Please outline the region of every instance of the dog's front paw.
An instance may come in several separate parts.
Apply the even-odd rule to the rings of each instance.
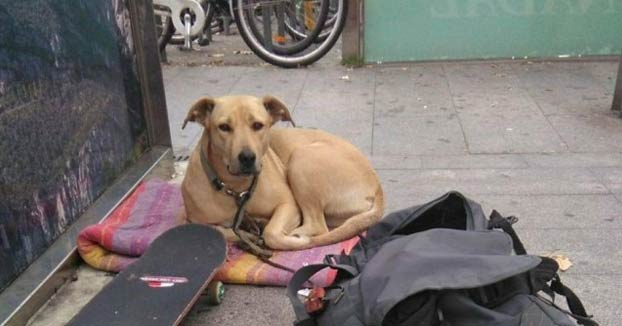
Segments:
[[[292,236],[303,238],[305,237],[308,238],[315,236],[322,233],[321,231],[316,228],[311,227],[308,225],[303,225],[293,230],[290,234]]]
[[[277,237],[264,236],[265,243],[269,248],[279,250],[297,250],[307,248],[311,245],[311,237],[304,235],[299,235],[295,236],[290,234],[291,235],[281,235]]]

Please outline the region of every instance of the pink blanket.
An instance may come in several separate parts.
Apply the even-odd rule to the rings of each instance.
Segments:
[[[89,265],[102,270],[117,272],[137,260],[155,238],[178,223],[183,212],[183,203],[179,185],[157,180],[151,180],[143,183],[101,223],[89,226],[82,230],[78,237],[78,250],[81,256]],[[243,251],[233,244],[229,244],[227,261],[221,268],[216,277],[221,280],[228,283],[285,286],[291,277],[291,273],[274,267],[263,262],[256,257]],[[295,270],[305,265],[322,262],[326,254],[349,253],[359,239],[354,238],[334,245],[299,251],[279,251],[270,259]],[[333,271],[324,270],[313,277],[312,281],[319,286],[328,285],[334,280],[335,275]]]

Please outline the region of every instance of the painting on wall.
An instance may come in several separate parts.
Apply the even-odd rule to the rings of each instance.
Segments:
[[[127,0],[20,0],[0,2],[0,111],[0,291],[4,288],[74,222],[117,176],[144,151],[146,144],[145,127]]]

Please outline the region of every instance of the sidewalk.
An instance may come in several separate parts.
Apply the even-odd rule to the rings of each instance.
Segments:
[[[622,253],[619,248],[622,225],[622,121],[609,112],[617,65],[615,61],[538,63],[522,62],[487,62],[412,64],[346,69],[334,60],[308,69],[284,70],[268,66],[164,66],[164,75],[175,156],[186,156],[197,142],[201,129],[194,123],[182,131],[180,127],[190,104],[202,95],[217,96],[228,94],[276,95],[289,105],[294,120],[300,126],[321,128],[346,138],[368,155],[380,175],[385,192],[387,212],[425,202],[454,189],[481,203],[488,213],[493,207],[504,214],[519,216],[518,229],[530,253],[539,254],[555,251],[568,256],[575,265],[561,276],[577,293],[602,325],[616,325],[622,318],[622,298],[617,291],[621,287]],[[282,288],[229,286],[222,306],[210,307],[199,301],[183,325],[288,325],[293,319],[293,312]],[[71,305],[76,296],[92,293],[111,277],[82,267],[79,280],[66,287],[32,325],[50,325],[60,306]]]
[[[204,68],[169,67],[164,71],[176,154],[185,155],[199,137],[200,129],[194,125],[183,132],[178,128],[191,102],[201,95],[218,96],[231,93],[279,96],[288,104],[298,125],[325,129],[351,141],[370,157],[381,178],[386,195],[388,212],[430,200],[454,188],[481,203],[488,212],[494,207],[503,213],[519,216],[518,228],[530,252],[540,254],[555,250],[570,257],[575,265],[562,276],[584,301],[601,325],[613,325],[622,320],[622,314],[618,308],[622,303],[617,289],[621,286],[622,254],[619,249],[622,218],[622,120],[610,113],[616,62],[497,63],[478,62],[381,66],[351,70],[338,66],[297,70],[282,70],[269,67],[238,67]],[[232,326],[252,319],[254,325],[288,324],[292,317],[291,309],[281,289],[230,287],[226,303],[207,312],[205,306],[196,307],[186,325],[218,324]]]

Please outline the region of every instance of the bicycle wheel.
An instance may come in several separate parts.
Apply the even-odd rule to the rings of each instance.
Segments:
[[[324,42],[330,33],[330,31],[336,20],[337,20],[338,6],[339,5],[338,0],[330,0],[329,7],[328,16],[324,25],[324,29],[322,31],[314,40],[314,42],[319,43]],[[286,24],[287,31],[292,37],[300,39],[305,38],[307,35],[302,31],[292,26],[287,21]],[[343,15],[348,14],[345,10],[339,13]],[[345,16],[341,18],[341,19],[345,19]]]
[[[323,23],[320,29],[329,28],[328,34],[323,42],[310,44],[303,51],[293,54],[287,55],[275,53],[272,41],[272,24],[266,24],[263,20],[269,20],[273,10],[268,10],[265,14],[261,11],[262,21],[256,20],[250,23],[249,18],[253,18],[256,13],[249,15],[246,13],[251,9],[255,10],[257,4],[264,4],[264,8],[271,3],[276,2],[273,0],[236,0],[234,3],[234,13],[239,32],[245,42],[254,53],[268,63],[285,68],[292,68],[309,65],[322,58],[334,45],[338,39],[344,27],[347,10],[347,0],[336,0],[338,4],[335,22],[330,27],[326,27]],[[257,36],[252,29],[251,24],[260,22],[264,28],[255,28],[256,31],[264,31]],[[320,0],[327,3],[330,0]],[[307,36],[305,40],[310,39]]]
[[[328,4],[329,0],[282,0],[274,1],[263,1],[248,5],[252,6],[245,11],[245,18],[255,38],[262,43],[263,46],[271,48],[271,52],[280,55],[292,55],[305,50],[312,43],[322,30],[328,14]],[[274,30],[276,27],[277,33],[268,44],[263,36],[266,31],[266,26],[264,17],[266,13],[269,13],[270,29]],[[301,30],[300,33],[305,37],[290,37],[289,40],[286,36],[292,34],[285,34],[287,26]],[[276,19],[276,23],[272,19],[272,14]]]

